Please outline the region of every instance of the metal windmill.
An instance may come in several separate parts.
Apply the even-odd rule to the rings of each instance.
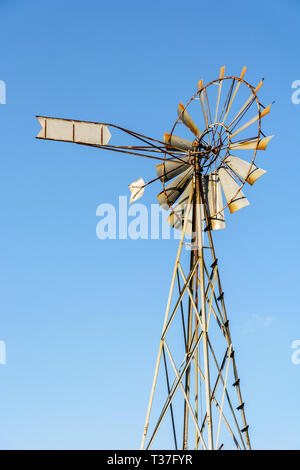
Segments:
[[[112,124],[88,122],[37,116],[42,128],[36,138],[70,142],[136,156],[160,160],[156,168],[157,177],[145,183],[142,177],[130,185],[131,203],[141,197],[146,187],[156,181],[161,181],[163,188],[157,197],[160,205],[171,212],[167,220],[172,227],[182,231],[172,277],[142,440],[141,449],[160,446],[159,435],[171,437],[175,448],[216,449],[224,448],[251,449],[250,441],[240,383],[225,304],[218,263],[213,242],[212,231],[225,228],[224,208],[233,213],[250,204],[241,189],[247,183],[251,185],[266,172],[254,164],[257,152],[265,149],[271,138],[264,135],[261,128],[261,120],[269,113],[271,105],[264,108],[257,95],[264,81],[253,87],[244,80],[245,66],[240,76],[224,76],[226,67],[222,67],[218,78],[206,85],[200,79],[197,91],[185,106],[181,102],[178,107],[178,117],[170,133],[164,133],[163,142]],[[138,141],[138,145],[108,145],[111,135],[109,129],[120,131]],[[169,440],[162,445],[166,448],[169,444]]]

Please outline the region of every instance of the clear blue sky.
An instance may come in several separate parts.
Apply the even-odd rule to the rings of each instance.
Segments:
[[[243,65],[248,67],[246,78],[252,84],[264,77],[263,100],[266,105],[274,99],[276,103],[264,126],[265,133],[276,135],[259,162],[268,172],[248,193],[251,206],[231,216],[226,230],[216,234],[216,245],[238,361],[254,448],[300,448],[299,367],[291,363],[291,342],[300,338],[299,279],[299,189],[300,155],[299,147],[300,107],[291,103],[292,82],[300,78],[299,55],[299,36],[300,6],[297,0],[236,1],[139,1],[53,0],[49,2],[0,0],[1,79],[7,84],[7,105],[0,105],[0,208],[1,216],[0,245],[0,338],[7,344],[7,365],[0,365],[0,445],[2,449],[117,448],[137,448],[140,442],[176,245],[166,240],[101,241],[96,238],[96,207],[103,202],[115,204],[119,195],[127,195],[127,184],[141,176],[154,176],[154,164],[78,146],[34,140],[39,128],[34,115],[41,114],[87,120],[113,122],[158,138],[171,129],[179,100],[186,101],[194,92],[198,79],[214,80],[223,64],[232,75],[238,75]],[[150,204],[156,195],[150,190],[143,200]]]

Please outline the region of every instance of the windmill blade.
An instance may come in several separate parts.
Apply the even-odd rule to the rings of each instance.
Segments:
[[[70,142],[80,144],[107,145],[111,137],[111,134],[107,126],[100,123],[56,118],[49,117],[37,116],[37,118],[41,126],[41,130],[37,136],[38,139],[43,139]]]
[[[174,209],[174,212],[171,213],[168,218],[167,221],[174,229],[183,230],[184,222],[187,218],[186,225],[186,234],[192,237],[192,226],[193,208],[193,204],[188,204],[193,182],[190,181],[179,199],[177,204]]]
[[[181,121],[187,126],[196,137],[200,137],[201,136],[201,132],[200,131],[188,113],[185,109],[184,105],[181,103],[179,103],[177,110],[179,116]]]
[[[156,172],[157,176],[162,180],[160,181],[168,181],[172,179],[178,175],[186,170],[189,166],[189,157],[187,156],[183,156],[185,157],[180,157],[180,160],[176,159],[177,160],[169,160],[157,165],[156,168]]]
[[[129,188],[131,192],[131,197],[129,203],[131,203],[142,197],[144,193],[145,185],[143,178],[139,178],[139,179],[135,181],[129,185]]]
[[[234,179],[234,178],[229,170],[222,167],[218,169],[218,173],[226,201],[228,205],[230,212],[233,213],[240,209],[249,205],[249,202],[243,193],[239,188],[239,186]]]
[[[254,96],[252,93],[249,98],[246,101],[240,110],[233,119],[231,123],[227,126],[228,128],[229,129],[232,125],[239,117],[245,109],[250,103]],[[263,84],[263,80],[261,80],[255,89],[254,92],[256,94],[262,86]]]
[[[243,79],[244,76],[246,72],[247,68],[245,67],[243,67],[240,77],[240,79],[236,85],[235,89],[232,95],[231,99],[229,103],[225,114],[223,119],[222,123],[223,125],[231,108],[233,102],[237,93],[242,82],[241,79]]]
[[[218,91],[216,107],[215,114],[214,122],[216,123],[217,122],[218,112],[220,100],[221,92],[223,82],[222,78],[223,79],[225,71],[225,66],[223,66],[222,68],[221,66],[219,77],[220,80],[219,81]]]
[[[201,104],[202,110],[206,125],[206,129],[207,128],[209,127],[207,114],[206,111],[203,95],[203,91],[200,91],[199,95]],[[200,79],[197,85],[199,91],[203,89],[203,81],[204,80]]]
[[[258,114],[242,126],[239,128],[233,133],[232,133],[230,137],[232,138],[250,126],[254,123],[259,120],[259,117],[263,118],[265,116],[268,114],[269,114],[271,108],[271,104],[263,110],[262,113]]]
[[[164,209],[169,210],[169,204],[174,204],[179,197],[184,191],[193,172],[193,168],[188,168],[169,184],[165,189],[165,190],[158,194],[157,198],[159,203]]]
[[[234,156],[230,155],[225,159],[226,166],[227,165],[236,173],[242,178],[246,180],[252,186],[262,175],[266,173],[266,171],[260,168],[253,164],[249,163],[244,160]]]
[[[169,149],[177,148],[183,150],[193,150],[193,142],[170,134],[168,133],[164,133],[164,142],[168,148]]]
[[[222,198],[222,194],[220,180],[216,173],[212,173],[209,175],[202,176],[204,195],[207,203],[206,205],[208,212],[209,221],[211,230],[225,229],[225,220],[223,208],[224,207]]]
[[[274,136],[269,136],[261,139],[255,139],[243,142],[231,143],[229,147],[230,150],[246,150],[251,149],[251,150],[255,149],[260,150],[266,150],[267,146],[270,141]]]

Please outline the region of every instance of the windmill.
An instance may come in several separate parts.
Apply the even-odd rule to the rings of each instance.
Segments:
[[[271,105],[264,107],[258,97],[263,80],[255,87],[245,81],[245,66],[239,76],[224,76],[226,67],[222,67],[218,78],[206,85],[200,79],[196,92],[186,104],[178,103],[178,116],[170,133],[165,133],[161,141],[112,124],[36,116],[42,128],[36,138],[69,142],[113,151],[118,153],[157,160],[156,177],[147,182],[140,178],[129,185],[131,196],[130,202],[134,202],[142,196],[146,187],[157,181],[162,183],[162,188],[157,197],[159,205],[170,212],[167,220],[171,227],[181,232],[171,283],[159,346],[142,439],[141,449],[169,447],[171,438],[175,449],[219,449],[223,448],[251,449],[249,431],[229,323],[219,269],[212,236],[213,231],[225,228],[225,208],[232,214],[250,204],[242,189],[246,184],[251,186],[266,172],[255,164],[257,154],[266,149],[271,138],[264,135],[261,128],[262,119],[269,114]],[[132,145],[109,145],[111,131],[125,134],[134,141]],[[168,438],[163,445],[159,439],[160,434]]]

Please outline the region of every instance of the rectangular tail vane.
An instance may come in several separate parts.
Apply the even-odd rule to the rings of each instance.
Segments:
[[[36,116],[41,126],[41,129],[36,138],[42,139],[70,142],[81,144],[100,145],[107,145],[111,137],[110,131],[106,125],[99,123],[92,122],[71,120],[50,117]]]

